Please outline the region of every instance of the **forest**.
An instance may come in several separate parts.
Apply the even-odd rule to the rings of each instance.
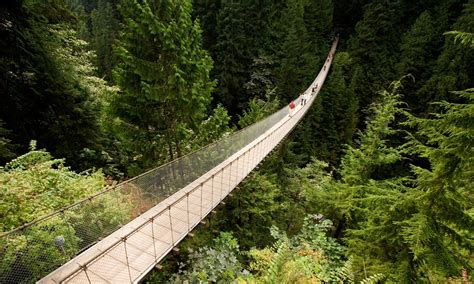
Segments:
[[[74,240],[65,247],[48,251],[54,261],[41,259],[36,245],[23,258],[28,240],[20,236],[7,239],[2,235],[112,186],[225,138],[286,106],[309,86],[323,65],[336,34],[340,40],[328,77],[313,105],[295,129],[201,225],[144,278],[147,283],[474,283],[474,0],[30,0],[0,1],[0,260],[0,284],[15,279],[23,284],[40,278],[70,258],[85,240],[73,233],[91,223],[110,233],[141,210],[129,194],[90,204],[89,210],[67,217],[76,221],[75,227],[58,227],[58,219],[28,231],[41,242],[50,242],[47,231]],[[103,238],[95,231],[90,231],[86,238]],[[14,271],[12,267],[21,267],[21,275]]]

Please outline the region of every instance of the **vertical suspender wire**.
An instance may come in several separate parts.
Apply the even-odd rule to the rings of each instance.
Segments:
[[[203,215],[202,209],[203,207],[203,183],[201,183],[200,186],[200,215],[202,221]]]
[[[158,256],[157,257],[156,246],[154,230],[154,217],[153,217],[151,218],[150,218],[152,233],[153,246],[154,250],[155,261],[157,260]]]
[[[232,185],[232,171],[233,161],[231,161],[230,164],[229,182],[229,187],[227,191],[229,193],[231,190],[233,186]]]
[[[128,272],[130,281],[130,283],[132,283],[132,279],[131,274],[129,261],[127,248],[126,241],[126,237],[123,237],[122,239],[124,243],[124,247],[126,259]]]
[[[213,209],[214,205],[214,180],[215,174],[212,175],[211,188],[211,199],[210,212]]]
[[[220,201],[219,201],[220,203],[223,199],[223,193],[222,193],[224,186],[223,182],[224,174],[224,170],[225,170],[227,166],[225,167],[223,167],[221,173],[220,191]]]
[[[245,163],[244,174],[243,180],[244,180],[248,173],[249,157],[249,149],[247,149],[247,152],[246,150],[244,159]]]
[[[248,150],[247,165],[249,166],[247,167],[246,176],[251,172],[252,168],[252,151],[253,147]]]
[[[171,209],[171,205],[169,205],[168,207],[169,219],[170,227],[171,237],[172,245],[174,248],[175,243],[174,242],[173,227],[172,222]]]
[[[236,168],[236,179],[235,183],[236,185],[238,184],[239,174],[239,161],[240,157],[241,156],[237,157]]]
[[[189,192],[187,192],[186,195],[186,199],[187,205],[186,203],[187,215],[188,231],[189,232],[191,231],[190,226],[191,226],[190,221],[190,216],[189,199]]]
[[[82,269],[83,269],[89,284],[91,284],[92,283],[89,277],[87,270],[87,266],[83,266]]]

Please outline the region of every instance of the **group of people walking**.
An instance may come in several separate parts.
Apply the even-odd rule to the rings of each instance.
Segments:
[[[302,106],[306,105],[308,97],[306,96],[308,96],[307,92],[303,92],[300,96],[300,105]],[[296,105],[294,101],[290,101],[292,102],[289,105],[289,112],[290,118],[293,114],[293,110],[295,109]],[[317,84],[312,88],[310,96],[311,95],[312,97],[316,92],[318,88],[318,84]]]

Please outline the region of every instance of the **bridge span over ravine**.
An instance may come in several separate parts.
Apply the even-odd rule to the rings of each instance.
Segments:
[[[128,181],[106,189],[102,192],[0,236],[0,283],[34,282],[43,283],[137,283],[142,279],[221,202],[236,188],[239,184],[293,129],[309,109],[323,85],[330,68],[338,42],[336,36],[324,65],[315,79],[305,92],[307,101],[305,105],[300,104],[301,98],[294,99],[295,107],[290,113],[289,107],[285,107],[270,116],[219,141],[172,162],[154,169]],[[135,212],[128,220],[113,223],[114,216],[105,213],[109,207],[116,211],[125,210]]]

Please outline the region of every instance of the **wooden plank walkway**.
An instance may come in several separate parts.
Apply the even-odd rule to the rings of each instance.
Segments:
[[[338,41],[336,37],[324,67],[306,92],[310,94],[314,86],[318,86],[315,95],[307,95],[307,105],[302,106],[296,101],[297,105],[291,116],[287,115],[267,131],[210,171],[110,235],[44,278],[38,283],[137,283],[157,264],[234,189],[291,131],[301,119],[314,101],[327,75]]]

